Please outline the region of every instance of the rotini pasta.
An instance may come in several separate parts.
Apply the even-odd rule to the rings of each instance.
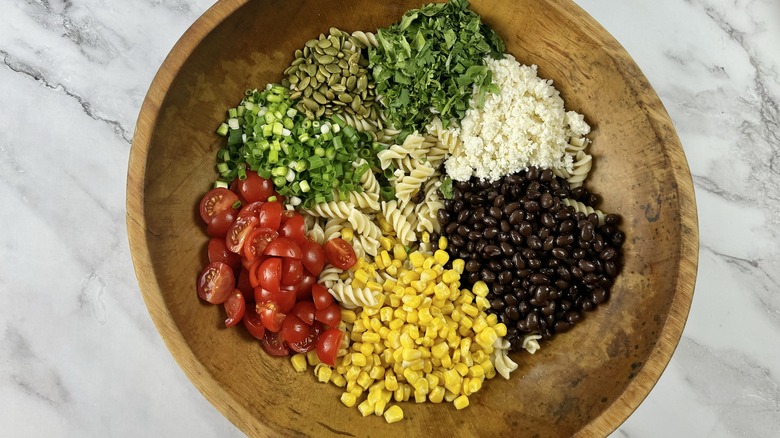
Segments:
[[[500,375],[506,379],[509,379],[510,373],[518,368],[518,364],[513,361],[509,358],[508,353],[510,346],[509,342],[502,338],[498,338],[493,345],[494,351],[490,354],[490,358],[493,363],[496,370]]]
[[[309,209],[304,211],[310,215],[317,217],[333,218],[348,219],[351,213],[355,211],[355,207],[344,201],[332,201],[325,203],[319,203],[314,205]]]
[[[379,306],[379,302],[377,298],[378,293],[366,288],[353,287],[350,279],[346,280],[338,280],[333,285],[328,288],[329,293],[345,308],[350,309],[357,307],[375,307]]]
[[[329,264],[324,267],[319,276],[318,281],[324,286],[329,288],[338,281],[341,281],[340,276],[344,271]]]
[[[324,230],[321,225],[319,221],[315,220],[312,226],[307,227],[308,229],[307,234],[306,232],[307,237],[321,245],[325,243],[325,239]]]
[[[441,184],[440,180],[435,175],[424,184],[423,189],[425,193],[425,197],[423,201],[415,207],[415,211],[417,220],[416,231],[421,232],[426,231],[430,233],[440,233],[441,227],[437,215],[438,210],[444,208],[444,204],[439,195],[438,189]]]
[[[357,210],[353,209],[348,219],[354,230],[362,236],[370,237],[370,238],[378,240],[382,235],[381,229],[365,214]],[[368,254],[375,256],[376,252],[367,251]]]
[[[565,198],[561,201],[566,205],[574,207],[575,212],[581,212],[587,215],[594,213],[598,216],[599,225],[604,225],[605,221],[605,214],[599,210],[580,202],[567,198]]]
[[[377,179],[373,172],[370,169],[361,176],[360,183],[362,188],[364,192],[369,193],[373,193],[380,194],[380,187]],[[353,167],[356,168],[366,163],[366,160],[361,158],[357,161],[353,163]]]
[[[542,336],[537,334],[529,334],[524,337],[522,344],[522,348],[531,354],[533,354],[541,348],[538,340],[542,338]]]
[[[379,210],[379,194],[374,192],[368,192],[364,191],[362,192],[352,191],[348,193],[349,204],[350,202],[354,207],[371,212]],[[333,195],[338,198],[338,192]],[[365,173],[371,173],[370,171]]]
[[[397,178],[393,180],[396,197],[401,205],[408,203],[417,190],[419,190],[426,179],[433,175],[435,169],[428,163],[418,163],[418,165],[407,174],[400,178]]]
[[[581,186],[591,170],[592,164],[592,156],[586,153],[582,150],[577,150],[574,155],[570,154],[569,148],[567,146],[566,151],[569,156],[572,157],[572,169],[570,172],[565,168],[553,168],[553,173],[557,176],[566,180],[572,188]]]
[[[381,211],[386,221],[391,224],[401,244],[407,245],[417,240],[417,238],[412,225],[407,219],[403,212],[399,209],[397,201],[391,201],[387,202],[382,202]]]
[[[345,220],[340,218],[334,217],[335,218],[330,218],[326,221],[325,226],[323,230],[323,240],[326,242],[330,240],[341,236],[341,230],[344,228]]]

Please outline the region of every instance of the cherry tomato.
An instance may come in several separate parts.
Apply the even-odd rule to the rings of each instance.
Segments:
[[[314,276],[318,276],[324,267],[325,261],[325,253],[321,245],[316,242],[306,241],[302,246],[302,259],[304,267]]]
[[[279,310],[277,304],[273,301],[269,301],[255,306],[262,322],[266,329],[275,333],[279,331],[281,328],[282,323],[286,316],[286,315]]]
[[[236,194],[238,197],[242,205],[245,205],[249,203],[243,197],[239,190],[238,185],[240,181],[238,178],[234,178],[231,182],[229,186],[229,190]]]
[[[264,339],[265,332],[265,328],[262,323],[261,319],[256,310],[256,306],[252,305],[247,307],[243,318],[243,323],[246,328],[252,336],[260,340]]]
[[[274,300],[273,294],[269,291],[258,286],[253,289],[253,295],[257,304],[263,304],[270,301]]]
[[[261,201],[265,202],[271,196],[275,194],[273,183],[271,180],[268,180],[261,177],[254,171],[248,170],[246,179],[243,181],[238,181],[237,186],[240,193],[247,201],[252,202]]]
[[[317,310],[324,309],[331,305],[334,301],[332,296],[325,287],[315,282],[312,287],[312,293],[313,301]]]
[[[291,311],[294,306],[296,302],[296,292],[295,287],[285,286],[280,288],[278,292],[272,292],[273,301],[277,302],[277,307],[279,311],[286,314]]]
[[[278,334],[270,331],[266,331],[265,334],[264,339],[260,342],[262,346],[267,353],[272,356],[285,356],[289,355],[289,349],[287,346]]]
[[[312,293],[312,287],[317,281],[317,277],[304,272],[301,282],[296,286],[296,292],[298,301],[299,300],[311,299]]]
[[[269,243],[278,237],[277,231],[266,228],[254,228],[245,240],[243,250],[244,258],[248,261],[253,261],[257,256],[262,255]]]
[[[323,323],[329,327],[337,327],[341,319],[341,309],[338,303],[335,302],[325,308],[316,310],[315,315],[315,320],[319,321]]]
[[[209,191],[201,200],[199,207],[200,216],[206,224],[210,224],[213,218],[219,213],[227,209],[231,209],[234,203],[239,200],[237,195],[229,190],[224,188],[217,188]]]
[[[344,335],[340,330],[333,328],[327,330],[319,336],[317,347],[317,355],[320,361],[330,366],[334,366],[336,357]]]
[[[208,247],[208,258],[210,263],[217,262],[225,263],[233,269],[238,269],[241,265],[241,257],[234,253],[228,250],[224,239],[218,238],[213,238],[209,240]]]
[[[228,231],[226,238],[226,243],[229,250],[240,255],[245,240],[249,233],[254,229],[258,222],[257,218],[252,216],[238,217]]]
[[[260,286],[274,293],[278,292],[280,286],[281,276],[281,265],[282,267],[281,259],[273,257],[262,262],[257,271],[257,276]]]
[[[302,281],[304,270],[303,265],[300,260],[285,258],[282,261],[281,286],[294,286],[298,284]]]
[[[303,341],[296,343],[288,343],[289,348],[298,353],[307,353],[315,349],[317,345],[318,335],[313,329],[309,329],[309,334]]]
[[[241,291],[244,296],[246,301],[250,301],[253,300],[253,288],[250,283],[249,276],[249,271],[242,268],[239,275],[236,288]]]
[[[235,278],[232,269],[226,264],[219,262],[214,262],[205,267],[200,276],[197,289],[200,298],[212,304],[220,304],[225,301],[236,286]]]
[[[237,212],[234,208],[229,208],[218,213],[213,217],[211,223],[208,224],[207,229],[207,234],[212,237],[219,237],[224,238],[237,217]]]
[[[254,288],[258,287],[260,283],[259,278],[259,266],[268,258],[264,257],[260,257],[255,259],[247,269],[249,276],[249,282],[253,289]],[[242,262],[246,265],[246,259],[242,257]]]
[[[301,245],[307,241],[305,233],[305,223],[303,218],[300,214],[293,212],[293,215],[285,222],[283,224],[279,232],[280,236],[288,238]]]
[[[280,333],[281,338],[288,343],[295,343],[304,341],[309,336],[310,330],[309,325],[305,324],[301,319],[294,315],[287,315],[283,321]]]
[[[289,258],[301,260],[302,256],[302,251],[299,245],[289,238],[282,237],[278,237],[267,245],[264,251],[265,255]]]
[[[242,208],[238,214],[238,217],[253,216],[258,217],[261,208],[264,202],[253,202],[246,205]]]
[[[345,270],[350,268],[355,265],[357,258],[353,247],[346,241],[340,238],[334,238],[325,243],[324,250],[328,262],[337,268]]]
[[[280,224],[283,225],[291,218],[294,217],[297,213],[293,210],[283,210],[281,218]],[[277,202],[281,202],[283,201],[279,201]]]
[[[228,317],[225,321],[226,327],[231,327],[237,324],[244,316],[246,308],[246,303],[243,294],[236,288],[224,303],[224,306]]]
[[[261,206],[259,213],[260,226],[276,230],[280,227],[282,212],[283,208],[281,202],[274,202],[267,202]]]
[[[316,309],[312,301],[298,301],[295,305],[291,311],[291,313],[299,318],[308,325],[312,325],[314,323],[315,311]]]

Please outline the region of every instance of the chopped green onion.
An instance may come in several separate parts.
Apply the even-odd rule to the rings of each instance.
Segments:
[[[218,128],[216,132],[218,135],[222,136],[226,136],[228,132],[228,129],[229,127],[227,123],[222,123]]]

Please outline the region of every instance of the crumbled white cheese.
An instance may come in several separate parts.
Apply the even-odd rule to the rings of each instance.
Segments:
[[[477,109],[473,99],[460,128],[450,128],[451,135],[457,139],[457,146],[450,151],[452,155],[444,164],[448,175],[455,180],[466,180],[473,176],[493,181],[503,176],[534,166],[542,168],[563,168],[572,171],[572,158],[565,153],[566,146],[572,138],[579,139],[590,132],[590,127],[585,123],[582,115],[572,111],[566,112],[560,94],[552,85],[552,81],[542,79],[537,76],[537,67],[521,65],[509,54],[497,61],[487,57],[486,64],[492,73],[493,81],[500,89],[500,93],[487,95],[483,109]]]

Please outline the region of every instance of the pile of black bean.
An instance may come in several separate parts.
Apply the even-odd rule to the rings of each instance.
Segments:
[[[453,196],[438,213],[442,234],[450,241],[447,250],[453,258],[461,258],[466,261],[465,272],[461,279],[466,288],[481,280],[488,284],[491,309],[508,328],[507,338],[515,351],[519,350],[526,334],[538,333],[547,340],[557,333],[566,331],[583,318],[583,311],[591,311],[608,299],[611,286],[620,269],[621,247],[626,237],[618,228],[620,216],[612,214],[606,215],[604,224],[600,226],[596,213],[586,215],[560,202],[567,197],[595,208],[600,199],[582,187],[570,189],[565,181],[554,176],[551,170],[531,169],[504,177],[492,183],[474,178],[469,181],[454,183]]]

